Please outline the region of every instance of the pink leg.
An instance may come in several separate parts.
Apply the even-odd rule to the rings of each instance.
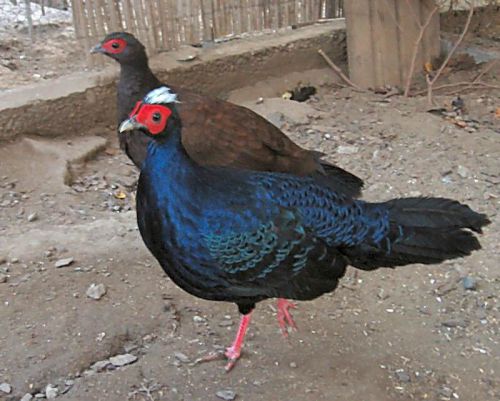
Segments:
[[[230,347],[228,347],[224,353],[211,353],[195,361],[195,364],[213,361],[217,359],[226,358],[228,359],[228,363],[226,364],[225,369],[228,372],[234,367],[241,354],[241,350],[244,342],[245,335],[249,325],[251,317],[251,312],[245,315],[242,315],[235,339]]]
[[[296,330],[297,330],[297,326],[294,321],[289,309],[295,309],[297,305],[287,300],[280,297],[277,302],[278,312],[277,316],[279,325],[281,329],[283,335],[286,339],[288,336],[288,326]]]
[[[240,324],[236,335],[235,339],[230,347],[226,349],[225,355],[228,359],[228,362],[225,368],[229,372],[234,366],[239,358],[241,353],[241,349],[243,345],[245,336],[251,317],[251,312],[241,316]]]

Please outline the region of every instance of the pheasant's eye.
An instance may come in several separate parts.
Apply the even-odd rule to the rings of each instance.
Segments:
[[[152,116],[152,121],[156,123],[160,122],[161,120],[161,116],[160,112],[154,112]]]
[[[114,41],[111,45],[112,48],[117,49],[121,46],[120,45],[119,43],[115,41],[115,43]]]

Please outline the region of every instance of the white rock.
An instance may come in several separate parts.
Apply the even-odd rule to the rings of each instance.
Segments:
[[[459,165],[457,169],[457,172],[460,177],[465,178],[469,177],[470,175],[470,171],[467,167],[460,165]]]
[[[69,258],[60,259],[55,262],[55,267],[58,268],[65,267],[70,265],[73,263],[74,259],[73,257],[69,257]]]
[[[114,366],[119,367],[127,365],[133,363],[138,360],[137,356],[130,354],[124,354],[120,355],[117,355],[113,357],[112,356],[109,360]]]
[[[92,283],[87,290],[86,293],[87,296],[95,300],[99,300],[101,298],[106,294],[107,290],[104,284],[98,284]]]
[[[46,387],[45,392],[46,398],[49,399],[54,399],[57,397],[58,393],[58,388],[51,384],[48,384]]]
[[[33,397],[30,393],[26,393],[20,400],[21,401],[30,401],[34,398]]]
[[[0,384],[0,391],[4,393],[9,394],[11,393],[12,389],[10,384],[4,382]]]
[[[360,149],[356,146],[339,146],[337,149],[337,153],[342,154],[354,154],[358,152],[359,150]]]
[[[219,390],[221,391],[217,391],[216,394],[217,397],[226,401],[231,401],[235,400],[236,396],[236,394],[234,391],[230,390]]]

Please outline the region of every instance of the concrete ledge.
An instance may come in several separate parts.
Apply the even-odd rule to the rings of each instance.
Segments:
[[[324,62],[317,53],[317,49],[321,47],[335,61],[341,63],[345,62],[345,28],[344,19],[329,23],[311,26],[270,35],[232,41],[207,49],[184,48],[179,51],[160,54],[151,59],[152,68],[164,82],[187,87],[214,96],[224,96],[230,91],[270,77],[277,77],[288,73],[324,67]],[[115,64],[103,70],[71,74],[54,80],[31,86],[25,86],[0,93],[0,140],[12,139],[19,136],[33,134],[46,136],[77,135],[93,132],[97,129],[114,128],[115,122],[115,82],[118,70]],[[194,61],[186,63],[177,61],[188,52],[198,56]]]

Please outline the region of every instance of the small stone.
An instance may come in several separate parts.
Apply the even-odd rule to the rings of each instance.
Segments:
[[[0,272],[0,284],[2,283],[6,283],[8,280],[8,276],[4,274],[1,274]]]
[[[10,384],[4,382],[0,384],[0,391],[4,393],[9,394],[11,393],[12,389]]]
[[[231,401],[235,400],[237,395],[234,391],[228,390],[220,390],[216,392],[216,395],[217,397],[226,401]]]
[[[111,364],[110,360],[100,360],[102,361],[98,361],[91,365],[91,369],[96,372],[100,372],[106,369],[107,366]]]
[[[29,214],[27,220],[29,221],[27,222],[32,222],[38,219],[38,216],[36,212]]]
[[[342,154],[353,154],[358,153],[359,149],[357,146],[339,146],[337,149],[337,153]]]
[[[74,258],[73,257],[69,257],[69,258],[60,259],[55,262],[54,266],[57,268],[65,267],[70,265],[74,262]]]
[[[297,368],[297,364],[294,362],[290,362],[289,366],[292,368]]]
[[[176,351],[174,354],[175,358],[179,360],[180,362],[184,363],[188,363],[190,360],[186,355],[181,352]]]
[[[33,397],[30,393],[26,393],[20,400],[21,401],[30,401],[34,398]]]
[[[134,363],[138,358],[137,356],[130,354],[123,354],[121,355],[117,355],[113,357],[109,358],[109,360],[114,366],[119,367]]]
[[[89,287],[86,292],[87,297],[91,298],[95,300],[99,300],[100,299],[106,294],[107,290],[104,284],[98,284],[92,283]]]
[[[58,392],[58,388],[51,384],[48,384],[46,387],[45,391],[45,395],[47,399],[54,399],[57,397],[59,390]]]
[[[411,380],[410,376],[406,372],[402,370],[399,370],[395,372],[397,379],[401,382],[407,383],[411,381]]]
[[[14,264],[19,263],[19,258],[13,257],[15,258],[11,258],[10,263]]]
[[[460,165],[459,165],[457,169],[457,173],[460,177],[465,178],[466,178],[470,175],[470,171],[467,167]]]
[[[465,320],[461,319],[456,319],[458,320],[450,320],[442,322],[442,325],[445,327],[451,328],[460,327],[467,327],[468,325],[468,324]]]
[[[463,286],[465,290],[475,291],[477,288],[477,280],[472,277],[468,276],[467,276],[463,278]]]
[[[206,321],[207,320],[202,317],[197,315],[193,316],[193,321],[196,323],[202,323]]]
[[[234,324],[232,320],[224,320],[220,322],[219,321],[219,326],[222,327],[229,327],[234,325],[232,324]]]
[[[37,393],[36,395],[35,393],[35,398],[38,399],[42,399],[46,398],[46,395],[43,393]]]

